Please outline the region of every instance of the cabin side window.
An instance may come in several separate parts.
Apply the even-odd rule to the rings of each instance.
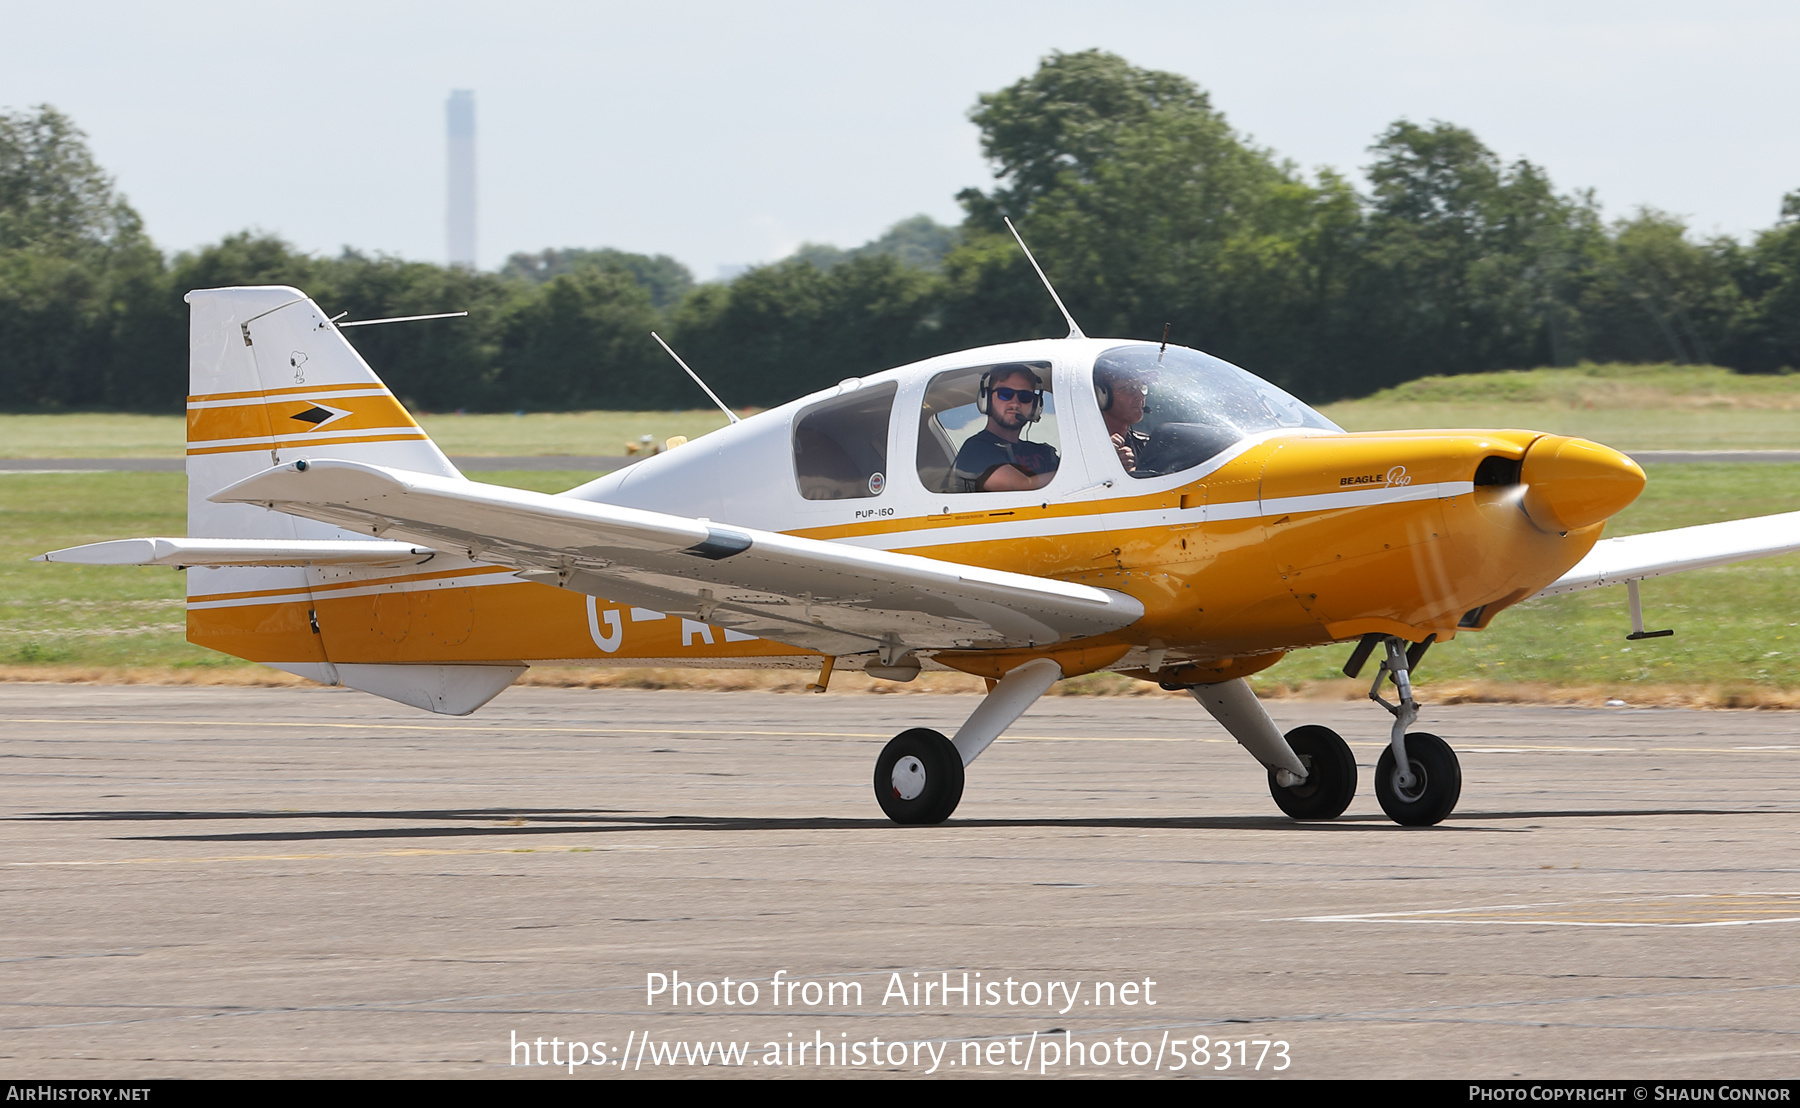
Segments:
[[[935,376],[926,389],[921,410],[916,466],[920,481],[929,492],[940,493],[1019,491],[1044,487],[1053,480],[1061,461],[1051,367],[1045,362],[1013,362],[949,371]]]
[[[837,500],[879,497],[887,481],[888,430],[898,385],[889,383],[857,390],[825,402],[800,415],[794,424],[793,443],[796,479],[800,494],[807,500]]]

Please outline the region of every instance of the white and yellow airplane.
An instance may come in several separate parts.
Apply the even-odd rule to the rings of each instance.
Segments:
[[[990,691],[954,736],[913,728],[890,740],[875,764],[878,803],[898,823],[939,823],[958,806],[966,768],[1057,680],[1106,669],[1186,690],[1261,763],[1278,807],[1297,819],[1334,819],[1352,800],[1358,771],[1346,742],[1323,726],[1279,732],[1244,679],[1298,648],[1356,641],[1349,674],[1380,651],[1372,695],[1395,715],[1374,783],[1382,808],[1400,824],[1436,824],[1452,811],[1462,787],[1457,757],[1439,737],[1407,730],[1418,712],[1409,677],[1428,645],[1484,628],[1507,607],[1541,594],[1628,582],[1637,632],[1636,582],[1647,576],[1800,549],[1800,512],[1599,542],[1606,520],[1638,496],[1646,477],[1628,456],[1585,440],[1514,429],[1347,433],[1285,392],[1207,353],[1158,343],[1070,336],[969,350],[842,382],[554,496],[468,481],[429,439],[316,303],[289,286],[192,291],[187,463],[190,537],[129,539],[51,551],[49,562],[188,567],[188,640],[330,685],[345,685],[436,713],[470,714],[536,663],[819,668],[822,688],[835,666],[901,682],[930,667],[986,677]]]

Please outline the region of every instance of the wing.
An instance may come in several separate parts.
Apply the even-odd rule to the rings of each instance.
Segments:
[[[1542,597],[1800,550],[1800,512],[1780,514],[1600,540],[1576,566],[1535,595]]]
[[[256,504],[370,534],[419,542],[520,571],[520,576],[660,611],[689,613],[726,628],[832,654],[864,653],[880,646],[939,649],[1041,646],[1119,629],[1142,617],[1143,604],[1122,593],[1076,584],[658,513],[347,461],[323,460],[277,466],[213,494],[213,501]]]

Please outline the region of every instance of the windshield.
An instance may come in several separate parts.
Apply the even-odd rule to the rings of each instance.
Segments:
[[[1128,448],[1120,456],[1132,477],[1150,478],[1196,466],[1252,434],[1289,427],[1340,431],[1335,424],[1282,390],[1222,360],[1188,348],[1170,347],[1160,353],[1156,343],[1115,347],[1099,355],[1094,368],[1095,394],[1110,433]]]

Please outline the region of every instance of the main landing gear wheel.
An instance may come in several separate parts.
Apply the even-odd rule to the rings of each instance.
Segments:
[[[1376,766],[1375,791],[1382,809],[1397,823],[1407,826],[1428,826],[1437,824],[1449,815],[1459,799],[1462,781],[1459,762],[1449,745],[1436,735],[1414,731],[1405,735],[1405,749],[1414,780],[1404,787],[1398,783],[1398,769],[1392,747],[1385,748]]]
[[[1336,818],[1347,808],[1355,793],[1357,772],[1354,756],[1346,742],[1333,730],[1319,725],[1306,725],[1288,732],[1285,738],[1308,770],[1307,779],[1288,788],[1277,783],[1277,769],[1268,770],[1269,788],[1274,800],[1284,813],[1297,820],[1327,820]]]
[[[942,734],[932,729],[916,728],[901,733],[887,744],[876,763],[873,783],[876,797],[884,812],[898,824],[925,825],[940,823],[951,815],[961,799],[965,780],[965,769],[959,750]]]

